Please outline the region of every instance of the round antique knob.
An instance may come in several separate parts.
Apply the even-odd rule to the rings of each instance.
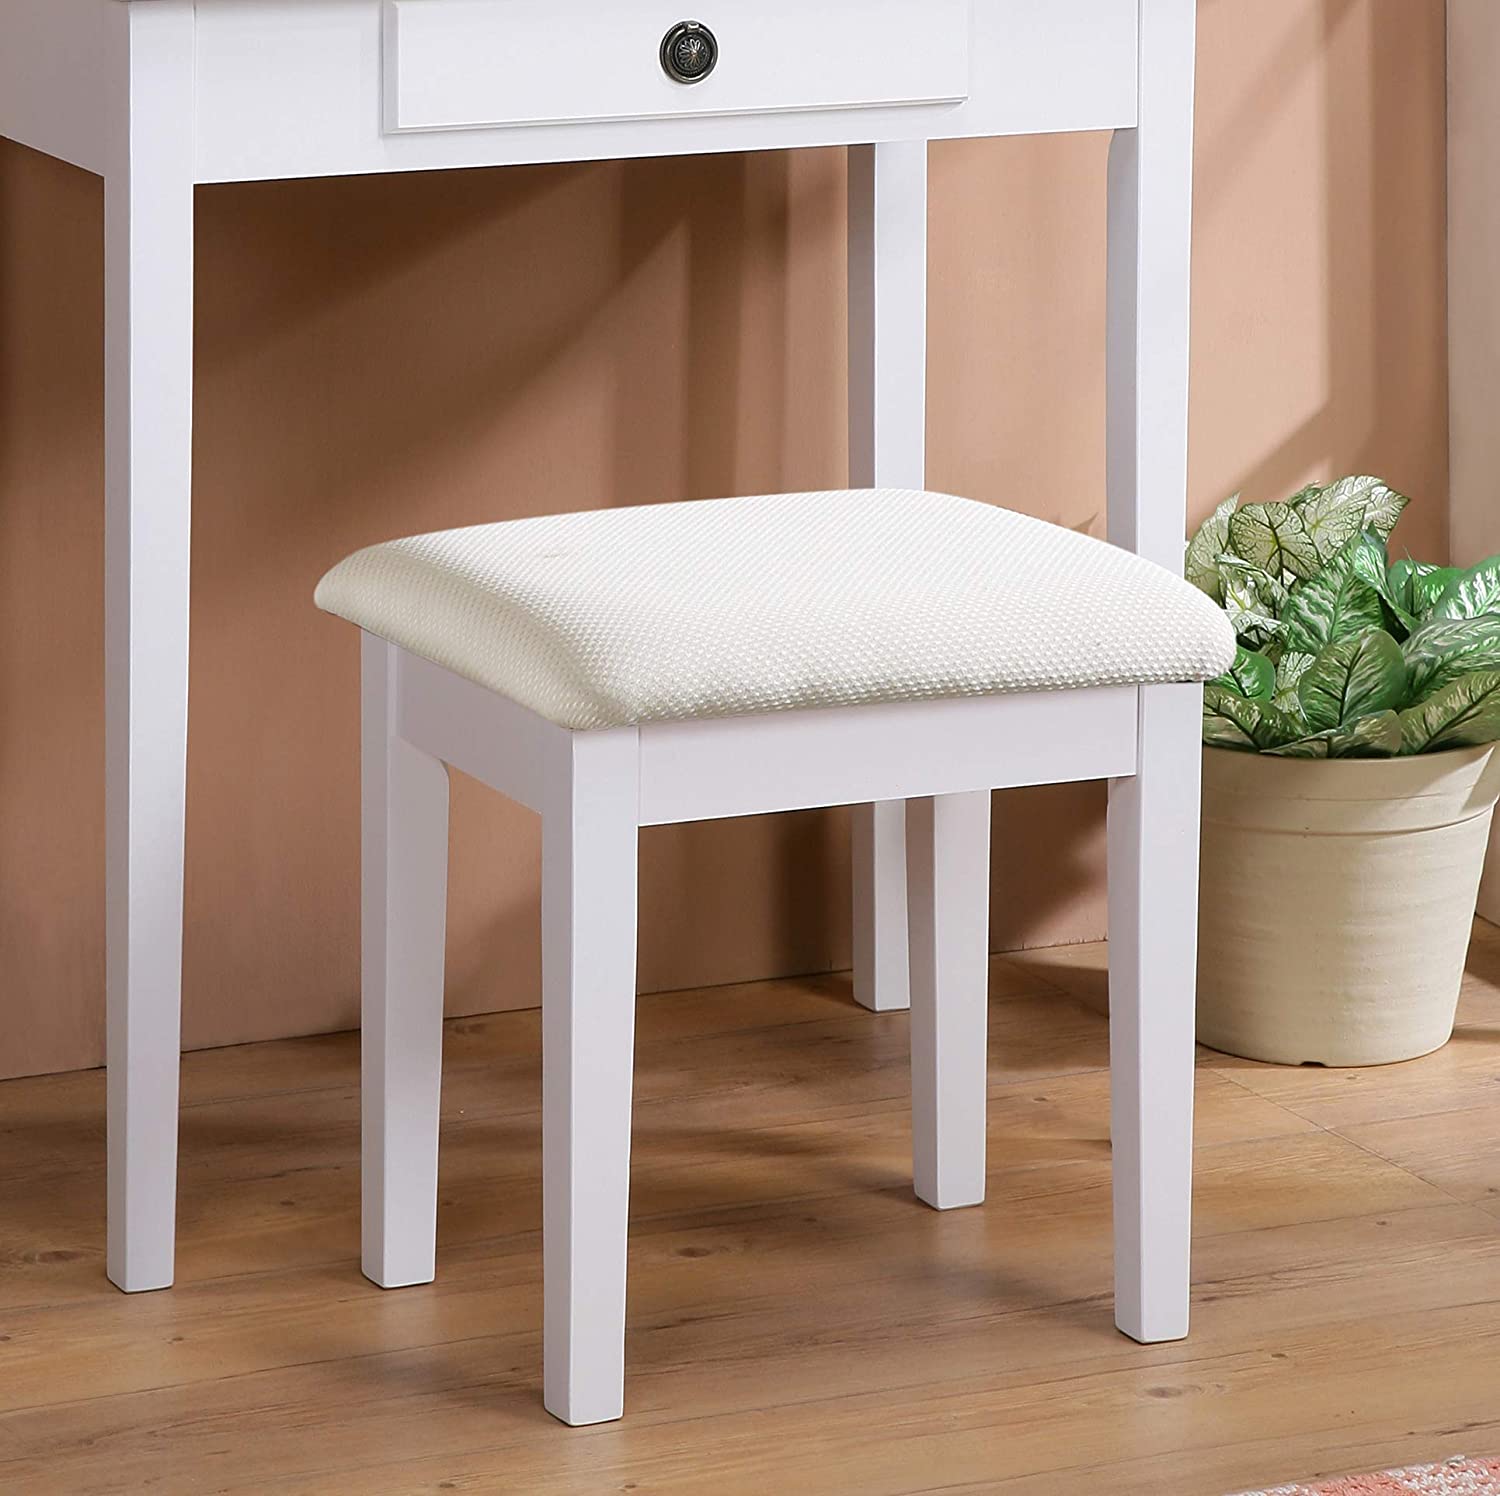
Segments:
[[[718,43],[712,31],[699,21],[683,21],[672,27],[663,40],[660,53],[662,67],[669,77],[678,83],[691,84],[702,82],[714,69],[718,59]]]

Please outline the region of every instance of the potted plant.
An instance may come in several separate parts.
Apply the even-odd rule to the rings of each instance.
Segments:
[[[1491,744],[1500,738],[1500,556],[1465,570],[1388,557],[1388,540],[1407,500],[1373,477],[1352,477],[1302,491],[1283,503],[1222,503],[1188,545],[1187,576],[1225,608],[1241,646],[1232,669],[1204,689],[1204,809],[1199,977],[1199,1040],[1213,1048],[1260,1060],[1340,1066],[1380,1064],[1427,1054],[1451,1036],[1500,772]]]

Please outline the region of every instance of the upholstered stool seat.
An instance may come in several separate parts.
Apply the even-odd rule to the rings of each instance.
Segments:
[[[331,570],[317,590],[318,606],[572,730],[789,710],[1084,687],[1202,680],[1226,668],[1235,650],[1225,614],[1195,588],[1149,561],[1089,537],[997,507],[937,493],[881,489],[774,495],[556,515],[399,539],[360,551]]]

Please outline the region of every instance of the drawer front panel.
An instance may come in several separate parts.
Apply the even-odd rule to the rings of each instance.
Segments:
[[[860,108],[964,101],[970,92],[972,0],[656,0],[384,0],[383,53],[385,130],[396,132]],[[718,60],[709,76],[688,85],[669,78],[661,63],[661,42],[676,23],[694,19],[710,29],[718,44]]]

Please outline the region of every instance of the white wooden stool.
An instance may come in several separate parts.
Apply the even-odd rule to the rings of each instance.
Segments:
[[[1179,577],[1122,549],[999,508],[934,493],[873,489],[732,499],[545,517],[398,540],[356,553],[322,579],[317,604],[363,628],[363,1271],[386,1288],[434,1277],[449,764],[543,815],[543,1122],[545,1406],[571,1425],[611,1420],[622,1412],[639,826],[822,806],[907,801],[915,1193],[940,1210],[984,1198],[989,798],[993,788],[1108,777],[1117,1324],[1142,1342],[1182,1337],[1187,1326],[1201,682],[1228,666],[1235,642],[1223,613]]]

